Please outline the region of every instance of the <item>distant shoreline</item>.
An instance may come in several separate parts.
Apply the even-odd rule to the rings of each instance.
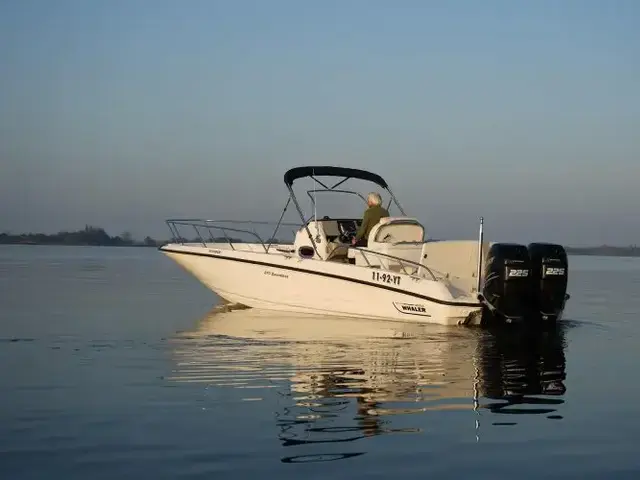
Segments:
[[[160,242],[148,236],[144,240],[140,241],[135,240],[129,232],[124,232],[120,235],[114,236],[110,236],[103,228],[86,225],[84,229],[75,231],[62,231],[55,234],[31,233],[12,234],[7,232],[0,234],[0,245],[47,245],[70,246],[105,246],[156,247],[167,242]]]
[[[0,241],[0,246],[4,245],[21,246],[28,246],[32,247],[37,246],[51,246],[74,247],[107,247],[130,248],[157,248],[168,242],[161,243],[157,245],[146,245],[141,243],[125,244],[119,244],[115,245],[111,244],[99,244],[77,243],[43,243],[21,242],[4,242]]]
[[[0,233],[0,245],[17,245],[40,246],[44,245],[67,246],[96,246],[139,247],[159,247],[169,242],[165,240],[157,240],[148,236],[142,241],[135,240],[128,232],[113,237],[107,234],[104,229],[98,227],[86,226],[85,229],[71,232],[60,232],[56,234],[29,233],[25,234]],[[625,247],[604,245],[589,247],[575,247],[565,246],[567,254],[577,256],[636,257],[640,257],[640,248],[635,245]],[[212,241],[226,242],[226,238],[216,238]],[[199,242],[199,239],[184,239],[184,241]]]
[[[640,248],[632,247],[610,247],[564,247],[568,255],[581,256],[595,256],[618,257],[640,257]]]
[[[640,257],[640,248],[636,249],[625,247],[604,247],[606,248],[597,247],[589,248],[591,247],[579,248],[565,247],[568,255],[575,256],[590,256],[613,257],[630,257],[635,258]],[[110,244],[67,243],[40,243],[18,242],[4,242],[0,241],[0,245],[38,246],[45,246],[90,247],[106,247],[151,248],[157,248],[169,242],[167,241],[152,245],[139,243],[129,244],[120,244],[116,245]],[[221,244],[227,240],[220,240]]]

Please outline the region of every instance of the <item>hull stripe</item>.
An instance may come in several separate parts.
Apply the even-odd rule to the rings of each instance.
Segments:
[[[450,306],[471,307],[479,308],[483,305],[480,303],[447,301],[385,285],[373,283],[363,280],[330,273],[308,270],[290,266],[287,266],[261,261],[230,257],[214,254],[198,252],[191,252],[169,249],[160,247],[159,250],[165,252],[177,254],[197,256],[257,265],[274,268],[337,279],[382,289],[409,296],[438,304]]]

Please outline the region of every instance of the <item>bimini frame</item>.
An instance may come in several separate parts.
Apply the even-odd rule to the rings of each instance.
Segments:
[[[337,190],[337,188],[349,179],[354,178],[373,182],[388,192],[390,197],[389,206],[392,200],[403,216],[407,215],[393,193],[388,184],[380,175],[364,170],[344,167],[326,166],[304,166],[293,168],[287,171],[284,175],[284,182],[290,194],[289,198],[278,223],[278,225],[283,218],[290,201],[293,201],[316,254],[321,257],[317,249],[317,245],[309,228],[308,223],[293,191],[293,183],[300,178],[310,177],[316,182],[324,188],[321,191],[341,193],[356,193],[346,190]],[[342,179],[330,187],[316,178],[316,176],[343,177]],[[315,199],[312,199],[315,205]]]

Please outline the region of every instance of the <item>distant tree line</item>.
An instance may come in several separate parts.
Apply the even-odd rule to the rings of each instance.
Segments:
[[[87,225],[83,230],[71,231],[62,231],[54,234],[32,233],[13,234],[6,232],[0,234],[0,244],[54,245],[71,245],[102,246],[157,246],[162,244],[148,236],[141,241],[135,240],[129,232],[124,232],[120,235],[114,236],[110,236],[103,228]]]
[[[631,245],[626,247],[602,245],[603,246],[585,247],[565,247],[568,254],[573,255],[607,256],[615,256],[636,257],[640,256],[640,249],[635,245]]]
[[[165,240],[160,241],[148,236],[141,241],[135,240],[129,232],[124,232],[116,236],[111,236],[101,227],[86,225],[84,229],[75,231],[62,231],[54,234],[30,233],[12,234],[8,232],[0,233],[0,244],[43,245],[97,246],[135,246],[156,247],[169,242]],[[248,239],[223,237],[195,238],[188,238],[184,237],[170,240],[185,243],[199,243],[203,241],[213,243],[225,243],[229,242],[238,243],[245,241],[256,241],[256,239]],[[278,239],[270,239],[266,242],[277,243]]]

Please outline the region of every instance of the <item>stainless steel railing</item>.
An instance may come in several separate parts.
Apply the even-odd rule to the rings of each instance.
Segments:
[[[240,243],[232,238],[228,233],[244,234],[249,236],[256,241],[248,243],[257,243],[262,246],[267,254],[273,242],[273,238],[277,232],[277,227],[284,226],[294,226],[299,229],[303,224],[293,223],[289,223],[261,221],[210,220],[198,219],[168,219],[166,222],[176,243],[189,243],[180,233],[179,227],[192,227],[196,233],[196,239],[206,247],[206,243],[205,238],[209,238],[213,241],[216,237],[214,236],[213,231],[217,231],[222,232],[223,238],[229,245],[232,250],[236,249],[233,243]],[[266,242],[258,233],[255,228],[251,229],[228,226],[225,224],[236,225],[248,225],[257,226],[276,225],[276,229]],[[209,237],[203,237],[201,230],[208,232]]]
[[[229,233],[247,234],[257,242],[248,242],[259,244],[267,254],[274,243],[273,238],[277,232],[277,227],[267,242],[256,232],[255,228],[251,229],[226,226],[224,224],[237,225],[265,226],[269,225],[284,226],[293,226],[299,229],[303,226],[302,223],[280,223],[265,221],[206,220],[202,219],[170,219],[166,222],[172,234],[175,243],[190,243],[187,238],[181,235],[179,227],[188,227],[193,228],[197,236],[197,241],[206,247],[207,243],[205,239],[209,238],[211,243],[218,239],[226,241],[232,250],[236,250],[234,243],[248,243],[238,241],[230,236]],[[354,250],[359,251],[368,266],[373,268],[376,266],[367,256],[391,260],[398,263],[403,273],[412,276],[418,275],[420,271],[426,272],[435,282],[446,278],[444,274],[436,275],[433,270],[423,263],[417,262],[400,257],[372,250],[362,247],[348,246]],[[223,238],[213,236],[213,231],[222,231]],[[201,230],[207,231],[210,237],[203,237]],[[409,271],[412,266],[415,272]]]

